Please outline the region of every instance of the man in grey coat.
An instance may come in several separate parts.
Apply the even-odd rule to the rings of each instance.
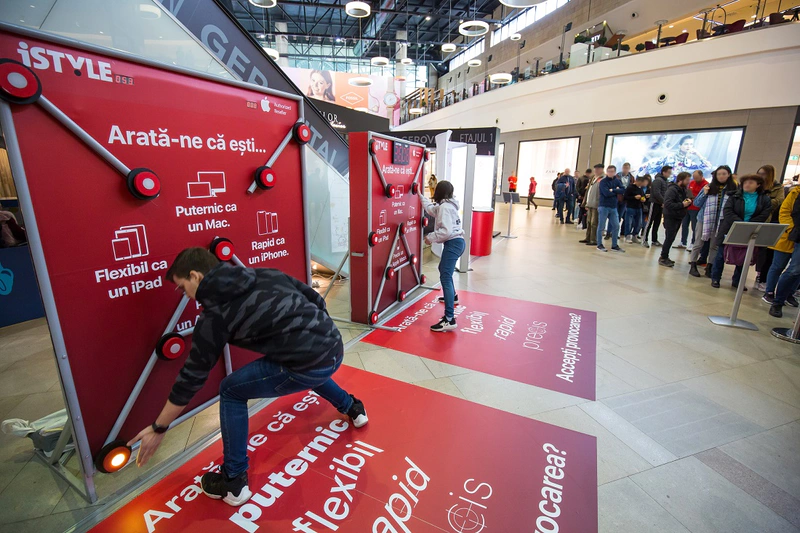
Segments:
[[[247,476],[248,416],[248,399],[278,397],[311,389],[349,417],[355,427],[362,427],[368,420],[363,403],[339,387],[331,378],[342,363],[343,347],[341,335],[326,311],[325,302],[316,290],[275,269],[251,269],[220,262],[205,248],[189,248],[179,254],[165,276],[190,298],[197,300],[204,307],[193,332],[191,351],[177,377],[165,406],[153,424],[140,432],[128,445],[141,441],[137,462],[141,467],[154,454],[169,426],[203,386],[227,344],[266,355],[229,374],[220,384],[220,419],[224,456],[221,472],[210,472],[202,475],[201,486],[205,494],[214,499],[220,499],[233,506],[241,506],[251,497]]]

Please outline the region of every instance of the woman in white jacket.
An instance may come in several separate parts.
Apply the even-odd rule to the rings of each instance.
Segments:
[[[438,332],[451,331],[457,329],[454,312],[454,306],[457,299],[453,281],[453,276],[457,261],[465,251],[465,243],[461,220],[458,212],[459,208],[458,202],[453,197],[454,189],[452,183],[445,181],[441,181],[437,184],[433,197],[433,203],[421,194],[421,198],[425,212],[436,220],[434,230],[426,236],[426,240],[429,244],[441,242],[444,246],[439,265],[440,280],[444,295],[445,314],[440,321],[431,327],[431,331]]]

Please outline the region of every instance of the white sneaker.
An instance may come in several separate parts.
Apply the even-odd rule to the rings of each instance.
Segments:
[[[627,235],[625,241],[626,243],[631,244],[633,243],[633,237],[631,235]]]
[[[766,284],[764,283],[757,283],[755,288],[757,291],[766,292]]]

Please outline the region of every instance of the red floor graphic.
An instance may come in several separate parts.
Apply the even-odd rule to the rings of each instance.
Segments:
[[[423,357],[591,400],[596,400],[596,313],[592,312],[471,292],[461,290],[459,294],[460,305],[456,307],[458,328],[455,332],[433,333],[429,329],[444,313],[444,305],[436,302],[442,293],[431,293],[389,321],[385,325],[403,328],[401,332],[375,331],[365,338],[365,342]]]
[[[338,383],[364,401],[371,421],[365,428],[355,429],[326,402],[312,393],[293,395],[275,401],[251,419],[249,485],[255,496],[238,510],[200,493],[199,476],[221,462],[222,444],[219,440],[95,527],[92,531],[114,533],[212,531],[216,533],[240,532],[369,533],[479,533],[483,531],[502,533],[531,532],[592,533],[597,532],[596,438],[348,367],[342,367],[335,377]]]

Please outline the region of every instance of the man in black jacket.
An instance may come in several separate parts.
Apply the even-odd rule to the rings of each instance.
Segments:
[[[683,220],[686,215],[688,206],[692,203],[688,186],[691,176],[688,172],[682,172],[678,174],[675,182],[670,184],[664,196],[663,209],[664,223],[666,234],[659,261],[659,265],[672,268],[676,262],[670,260],[669,255],[670,250],[680,228]]]
[[[650,215],[650,219],[647,230],[645,234],[645,242],[646,244],[650,227],[652,227],[652,246],[662,246],[658,239],[658,229],[661,222],[664,201],[666,192],[669,184],[668,180],[672,174],[672,167],[668,165],[664,165],[653,181],[651,189],[651,197],[652,203]]]
[[[165,276],[189,297],[198,301],[204,307],[194,330],[191,351],[177,377],[165,406],[153,424],[140,432],[128,445],[141,441],[137,464],[144,465],[157,449],[166,430],[205,383],[211,370],[217,363],[225,345],[229,344],[266,355],[229,374],[220,384],[220,422],[224,453],[224,462],[220,473],[210,472],[203,475],[201,482],[202,490],[210,497],[238,507],[251,497],[247,479],[248,399],[272,398],[312,389],[351,419],[355,427],[362,427],[368,420],[363,404],[338,386],[331,378],[342,363],[343,348],[341,335],[326,311],[324,299],[310,287],[275,269],[250,269],[219,262],[209,251],[202,248],[190,248],[181,252]]]

